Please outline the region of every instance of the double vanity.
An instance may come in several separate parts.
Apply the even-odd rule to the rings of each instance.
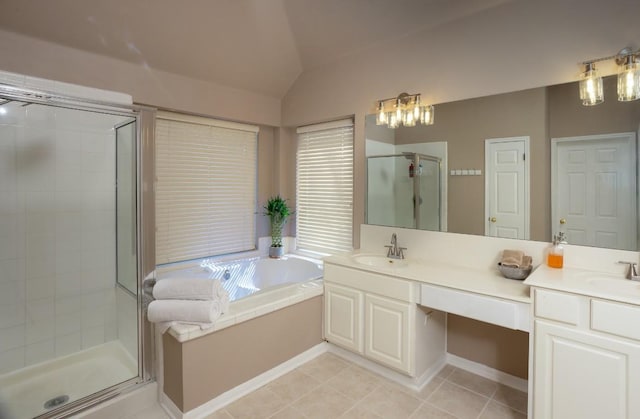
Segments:
[[[640,283],[624,279],[623,267],[615,263],[616,258],[631,260],[638,253],[573,247],[573,262],[579,261],[577,253],[584,252],[586,269],[573,268],[551,269],[541,263],[546,243],[527,242],[368,226],[363,226],[361,242],[368,246],[355,253],[331,256],[325,259],[325,338],[332,343],[404,375],[414,387],[421,387],[441,368],[446,359],[446,312],[507,328],[530,332],[529,369],[529,418],[640,418],[640,399],[634,397],[640,389]],[[540,265],[525,282],[503,278],[495,267],[502,249],[518,247],[534,257],[534,265]],[[384,247],[392,233],[398,231],[399,243],[408,248],[405,259],[387,258]],[[371,245],[377,241],[379,251]],[[593,252],[600,252],[598,259],[594,257]]]

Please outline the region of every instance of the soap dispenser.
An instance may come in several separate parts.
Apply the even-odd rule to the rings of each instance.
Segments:
[[[564,233],[560,232],[557,236],[555,234],[553,238],[553,243],[548,253],[547,258],[547,263],[549,267],[556,268],[563,268],[564,245],[567,244]]]

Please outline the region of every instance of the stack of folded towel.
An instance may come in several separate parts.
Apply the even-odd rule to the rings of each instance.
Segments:
[[[148,305],[148,318],[150,322],[157,323],[162,333],[175,323],[198,324],[203,330],[212,327],[221,314],[228,312],[229,304],[229,296],[219,280],[180,278],[168,278],[157,281],[153,288],[153,296],[155,300]]]
[[[501,262],[500,262],[502,266],[510,267],[522,269],[527,269],[531,266],[532,262],[532,257],[525,255],[523,251],[515,250],[504,250],[502,256]]]

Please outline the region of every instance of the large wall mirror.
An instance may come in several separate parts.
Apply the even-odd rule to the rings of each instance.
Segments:
[[[435,105],[435,125],[391,129],[375,124],[375,114],[366,117],[367,190],[366,223],[373,224],[542,241],[550,241],[553,234],[563,230],[572,244],[631,250],[638,250],[638,154],[637,139],[640,132],[640,101],[617,102],[616,76],[604,79],[605,102],[588,108],[580,103],[577,82]]]

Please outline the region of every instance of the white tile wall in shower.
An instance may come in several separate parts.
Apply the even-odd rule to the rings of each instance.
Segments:
[[[104,115],[86,114],[35,105],[13,106],[8,114],[0,116],[0,223],[0,335],[0,373],[36,363],[102,343],[117,336],[117,313],[115,302],[115,146],[113,127],[117,118],[105,119]]]

